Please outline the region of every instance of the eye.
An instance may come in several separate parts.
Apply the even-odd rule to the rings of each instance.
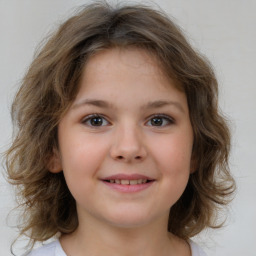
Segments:
[[[105,126],[109,125],[109,122],[102,116],[97,114],[94,114],[90,115],[86,117],[82,120],[82,123],[88,126],[97,127]]]
[[[150,126],[164,127],[169,125],[174,124],[174,119],[169,116],[164,115],[160,114],[159,115],[155,115],[148,120],[146,124]]]

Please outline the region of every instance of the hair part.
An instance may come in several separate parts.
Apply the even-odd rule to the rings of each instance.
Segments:
[[[193,158],[197,170],[191,174],[188,184],[182,196],[170,210],[168,230],[179,237],[186,239],[195,235],[207,227],[217,227],[216,218],[218,209],[229,202],[230,196],[236,187],[228,167],[228,162],[230,147],[230,135],[227,123],[220,113],[218,106],[218,85],[213,70],[207,60],[194,50],[189,44],[178,27],[163,13],[142,5],[124,6],[113,7],[105,3],[97,3],[86,6],[78,13],[60,26],[37,55],[31,65],[14,100],[12,107],[12,118],[17,130],[13,143],[6,155],[6,162],[9,181],[18,187],[20,204],[24,208],[23,221],[20,232],[29,236],[32,244],[37,241],[43,241],[59,233],[64,234],[73,232],[78,227],[78,222],[75,201],[68,189],[62,172],[57,174],[49,172],[47,164],[53,153],[54,149],[58,148],[57,131],[59,122],[77,95],[82,72],[90,57],[100,51],[115,47],[123,48],[134,47],[146,50],[158,59],[165,74],[176,81],[177,86],[186,93],[194,135]]]

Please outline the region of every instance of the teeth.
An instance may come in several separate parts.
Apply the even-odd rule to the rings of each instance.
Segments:
[[[124,185],[129,185],[129,180],[121,180],[121,184]]]
[[[147,179],[130,180],[122,180],[116,179],[114,180],[109,180],[110,183],[113,183],[125,185],[130,185],[145,184],[147,181]]]

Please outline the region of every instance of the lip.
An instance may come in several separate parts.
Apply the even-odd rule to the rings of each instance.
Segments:
[[[102,179],[100,180],[116,180],[114,179],[123,180],[136,180],[141,179],[152,180],[156,180],[152,178],[151,177],[139,174],[129,174],[131,175],[123,174],[116,174],[114,175],[113,175],[105,177]]]
[[[117,191],[124,193],[134,193],[139,192],[145,190],[153,185],[155,181],[156,180],[152,178],[144,175],[138,174],[133,174],[129,175],[125,174],[116,174],[114,175],[108,176],[101,179],[102,182],[110,188]],[[133,185],[132,184],[126,185],[127,184],[110,183],[109,180],[141,180],[139,179],[146,180],[148,181],[145,183]]]

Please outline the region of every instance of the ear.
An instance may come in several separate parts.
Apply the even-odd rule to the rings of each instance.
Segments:
[[[53,152],[53,153],[48,162],[47,166],[50,172],[54,173],[58,173],[62,171],[62,166],[60,154],[58,151],[59,150],[54,149]]]
[[[198,167],[198,162],[194,154],[193,153],[191,158],[190,165],[190,172],[191,174],[197,171]]]
[[[197,166],[195,163],[195,161],[191,160],[190,169],[190,174],[194,174],[192,173],[196,172],[197,168],[196,166]]]

